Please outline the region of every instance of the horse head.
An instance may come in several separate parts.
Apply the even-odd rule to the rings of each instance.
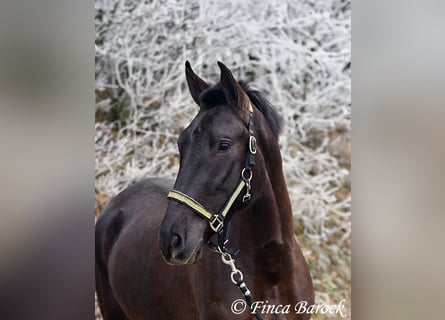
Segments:
[[[187,61],[186,64],[186,77],[189,89],[194,101],[200,106],[200,110],[190,124],[179,136],[178,145],[180,156],[180,167],[174,187],[174,193],[169,201],[160,231],[160,247],[166,262],[173,264],[191,264],[197,261],[200,257],[203,245],[214,232],[218,231],[215,221],[209,224],[214,217],[208,215],[216,215],[225,207],[228,215],[242,206],[242,198],[249,194],[252,172],[246,172],[246,155],[256,151],[256,145],[249,122],[253,116],[253,108],[248,95],[234,78],[230,70],[222,63],[218,62],[221,72],[220,82],[216,86],[211,86],[194,73]],[[233,192],[237,185],[239,190],[237,194]],[[227,201],[232,202],[227,209]],[[243,184],[244,179],[248,184]]]

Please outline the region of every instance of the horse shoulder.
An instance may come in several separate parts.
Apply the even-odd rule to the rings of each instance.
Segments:
[[[111,199],[109,203],[97,221],[95,229],[96,237],[96,251],[99,250],[102,254],[102,259],[104,262],[108,261],[112,247],[120,235],[123,229],[130,225],[132,221],[143,218],[150,219],[161,219],[163,214],[163,204],[167,202],[165,198],[174,181],[168,179],[150,178],[136,183],[130,186]]]
[[[128,187],[111,200],[96,223],[96,270],[103,283],[95,283],[101,287],[98,293],[99,302],[102,302],[102,308],[107,301],[116,301],[130,318],[144,310],[147,303],[154,303],[150,297],[155,292],[143,284],[152,283],[156,279],[155,272],[165,265],[158,248],[158,239],[159,227],[167,204],[166,195],[173,184],[172,180],[158,179],[146,179]],[[128,291],[134,292],[132,299],[128,299],[124,293]],[[116,310],[113,305],[107,309]]]

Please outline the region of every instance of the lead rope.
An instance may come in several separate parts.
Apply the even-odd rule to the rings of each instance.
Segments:
[[[253,300],[251,295],[251,291],[248,288],[243,279],[243,275],[241,271],[235,266],[235,261],[232,257],[230,253],[224,252],[220,250],[221,258],[223,263],[230,266],[231,270],[231,280],[242,292],[251,312],[254,314],[257,320],[263,320],[261,314],[257,312],[252,308],[253,304]]]

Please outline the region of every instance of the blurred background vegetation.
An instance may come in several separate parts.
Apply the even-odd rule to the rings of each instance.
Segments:
[[[130,184],[149,176],[162,176],[175,177],[178,167],[177,136],[197,113],[197,107],[189,95],[184,76],[184,61],[189,60],[196,73],[210,82],[215,82],[220,78],[216,60],[222,60],[233,72],[235,77],[251,81],[251,85],[265,94],[284,118],[285,125],[280,140],[285,174],[293,207],[296,234],[312,273],[318,303],[336,304],[346,298],[350,315],[351,185],[350,181],[351,159],[351,103],[350,90],[351,62],[351,4],[349,0],[217,1],[181,1],[95,0],[96,44],[96,108],[95,165],[96,217],[108,200]]]

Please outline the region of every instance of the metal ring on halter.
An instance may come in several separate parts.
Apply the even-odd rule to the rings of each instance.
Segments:
[[[243,180],[246,182],[250,182],[252,178],[253,175],[252,170],[251,168],[244,168],[242,171],[241,175]],[[249,176],[247,177],[245,177],[245,173],[248,172],[249,174]]]

